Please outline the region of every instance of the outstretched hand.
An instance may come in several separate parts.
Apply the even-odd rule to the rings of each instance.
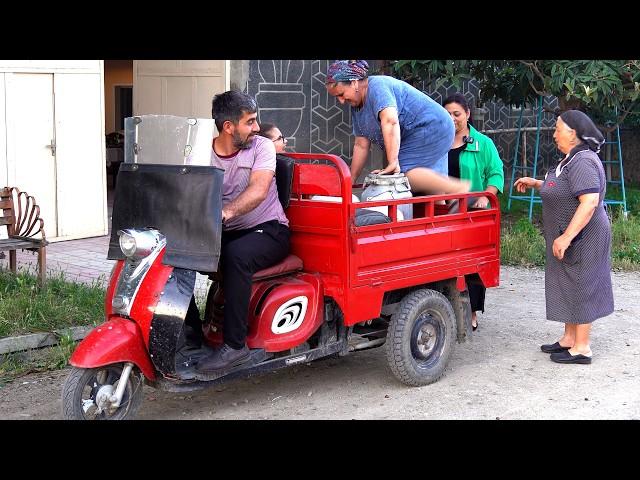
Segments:
[[[515,181],[514,186],[519,193],[525,193],[528,188],[535,188],[538,184],[538,180],[531,177],[521,177]]]

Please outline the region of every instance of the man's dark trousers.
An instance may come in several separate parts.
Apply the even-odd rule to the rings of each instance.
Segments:
[[[224,342],[235,349],[241,349],[245,344],[248,328],[247,321],[249,304],[251,292],[252,277],[255,272],[274,265],[281,261],[288,255],[290,247],[290,231],[288,227],[281,224],[275,219],[258,225],[250,229],[242,230],[223,230],[221,246],[221,268],[223,279],[224,299]]]

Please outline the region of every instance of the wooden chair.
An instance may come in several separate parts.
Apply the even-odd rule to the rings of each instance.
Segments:
[[[16,265],[16,249],[33,251],[38,253],[38,284],[43,285],[46,279],[46,257],[45,248],[48,243],[45,238],[44,223],[40,216],[40,208],[36,203],[34,197],[29,195],[25,192],[21,192],[15,187],[0,188],[0,208],[2,212],[0,219],[0,226],[7,226],[8,239],[0,239],[0,252],[9,251],[9,265],[12,272],[17,274]],[[41,238],[33,238],[39,233],[41,234]]]

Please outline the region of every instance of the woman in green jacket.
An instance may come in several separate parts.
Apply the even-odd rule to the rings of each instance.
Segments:
[[[470,111],[469,106],[464,96],[460,93],[455,93],[444,100],[443,105],[453,119],[455,127],[455,138],[448,156],[448,176],[471,181],[471,191],[483,192],[488,191],[495,194],[502,193],[504,185],[504,179],[503,164],[495,145],[491,139],[478,131],[469,123]],[[472,327],[475,332],[477,328],[477,311],[484,311],[485,289],[483,285],[469,282],[468,286],[471,303],[472,315]],[[486,208],[490,202],[486,196],[480,196],[470,205],[475,208]]]

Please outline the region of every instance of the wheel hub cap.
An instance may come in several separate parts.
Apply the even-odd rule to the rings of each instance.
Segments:
[[[113,394],[114,390],[114,385],[103,385],[98,391],[95,402],[97,406],[97,412],[98,414],[105,410],[109,409],[111,405],[110,399]]]
[[[418,350],[422,356],[426,357],[432,352],[435,347],[436,343],[436,330],[434,326],[429,323],[424,323],[421,327],[418,333],[417,340],[417,346]]]

